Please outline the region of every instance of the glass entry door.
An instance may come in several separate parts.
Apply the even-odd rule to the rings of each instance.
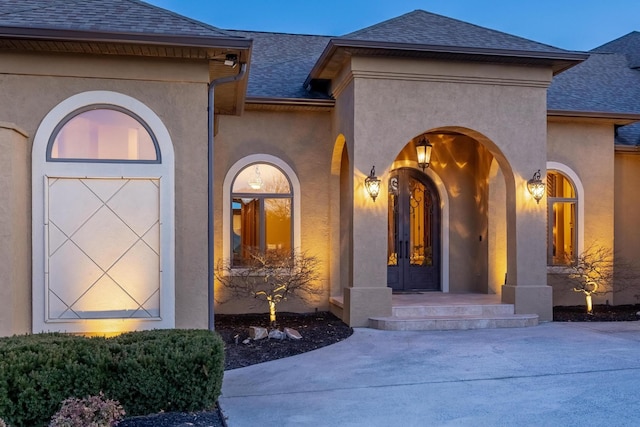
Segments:
[[[388,245],[388,286],[395,291],[441,291],[440,278],[440,202],[435,186],[426,175],[417,170],[406,168],[392,172],[389,182]]]

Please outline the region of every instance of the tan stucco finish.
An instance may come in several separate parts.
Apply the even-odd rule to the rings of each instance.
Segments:
[[[637,185],[640,181],[640,155],[633,153],[615,153],[615,183],[614,200],[615,210],[614,217],[615,229],[614,233],[615,237],[614,249],[617,261],[616,272],[622,269],[631,269],[633,280],[628,280],[629,274],[621,272],[625,278],[619,293],[614,294],[613,298],[614,304],[638,304],[638,292],[637,285],[640,285],[640,260],[638,256],[640,252],[640,227],[638,227],[638,206],[640,206],[640,192]],[[628,286],[634,282],[635,287]]]
[[[0,292],[0,336],[26,333],[31,331],[31,266],[30,190],[30,145],[27,133],[12,123],[0,122]]]
[[[3,53],[0,57],[0,90],[4,98],[14,101],[0,103],[0,121],[15,123],[32,138],[44,116],[56,105],[71,96],[85,91],[104,90],[122,93],[137,99],[153,110],[162,119],[170,134],[175,148],[176,288],[176,328],[206,328],[207,324],[207,141],[207,88],[209,70],[207,62],[121,58],[103,58],[75,55],[39,55],[35,58],[29,55]],[[25,223],[14,232],[30,243],[30,215],[26,214]],[[30,302],[20,304],[20,310],[30,314]],[[31,264],[30,256],[25,254],[26,263]],[[31,149],[31,138],[26,148]],[[30,191],[25,186],[25,195]],[[25,285],[30,288],[30,279]]]
[[[614,250],[614,129],[612,124],[562,121],[550,121],[548,128],[548,160],[566,165],[577,174],[584,189],[585,218],[577,218],[578,222],[582,221],[584,226],[584,235],[579,247],[588,248],[594,244]],[[581,294],[572,292],[566,283],[565,277],[562,273],[552,272],[549,276],[549,283],[553,287],[554,305],[571,305],[584,303],[584,298]],[[613,302],[613,295],[607,295],[596,299],[596,302]]]
[[[232,165],[249,155],[266,154],[277,157],[291,168],[300,182],[301,194],[301,231],[300,250],[316,257],[320,263],[320,279],[317,285],[322,291],[322,295],[315,296],[306,302],[294,299],[279,304],[278,311],[298,311],[329,310],[330,232],[329,214],[332,204],[338,202],[330,195],[329,185],[332,156],[332,141],[330,135],[330,112],[292,112],[284,113],[265,111],[246,111],[241,117],[222,116],[219,121],[220,131],[215,140],[215,166],[214,177],[216,197],[214,210],[215,226],[215,250],[214,259],[216,263],[223,258],[223,227],[230,224],[223,224],[223,182]],[[225,302],[216,304],[216,313],[267,312],[267,305],[252,299],[236,299],[227,301],[225,290],[218,282],[216,286],[216,299]]]
[[[526,182],[537,169],[544,169],[546,161],[546,88],[551,78],[550,69],[464,63],[353,57],[350,63],[351,73],[344,73],[344,81],[335,85],[338,96],[353,85],[353,140],[347,143],[354,148],[348,153],[353,169],[353,273],[351,287],[386,288],[386,245],[380,245],[387,240],[387,201],[384,196],[373,202],[363,194],[363,181],[373,164],[382,182],[382,194],[386,193],[386,179],[395,159],[410,140],[426,132],[454,132],[462,134],[482,145],[491,155],[475,163],[484,170],[478,178],[482,187],[487,183],[491,156],[497,159],[506,180],[508,271],[508,284],[512,289],[503,295],[504,302],[516,302],[518,312],[538,312],[543,320],[550,320],[551,294],[546,289],[546,211],[543,203],[537,205],[526,190]],[[447,162],[446,170],[454,176],[449,179],[449,191],[473,192],[478,183],[466,181],[456,188],[452,179],[460,179],[465,173],[454,173],[457,165]],[[467,237],[476,243],[487,226],[481,219]],[[479,254],[477,250],[460,257],[454,268],[476,265],[470,254]],[[538,298],[530,304],[528,298],[518,296],[520,286],[528,288],[526,294]],[[474,290],[476,285],[468,277],[459,290]],[[342,116],[335,124],[348,123],[350,117]],[[484,266],[480,279],[486,283],[487,273]],[[350,131],[336,128],[334,134],[345,134]],[[463,147],[456,147],[453,153],[464,153]],[[335,113],[349,115],[349,108]],[[532,293],[529,288],[545,287]],[[481,251],[486,260],[487,247]]]

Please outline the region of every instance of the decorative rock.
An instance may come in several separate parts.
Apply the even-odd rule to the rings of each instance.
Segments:
[[[250,337],[254,340],[258,340],[266,338],[268,336],[266,328],[260,327],[251,326],[249,332]]]
[[[291,328],[284,328],[284,332],[287,336],[290,339],[294,340],[298,340],[302,339],[302,337],[300,333],[296,330]]]
[[[244,344],[249,344],[251,340],[248,338],[244,340],[241,342]]]
[[[281,340],[285,339],[287,335],[283,332],[278,329],[273,329],[275,330],[271,330],[268,335],[270,339],[276,339]]]

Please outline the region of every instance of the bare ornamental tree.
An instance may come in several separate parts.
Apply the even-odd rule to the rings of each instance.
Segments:
[[[319,277],[318,270],[319,263],[318,259],[303,252],[296,252],[272,250],[262,251],[252,249],[247,251],[245,261],[241,267],[233,266],[231,260],[220,260],[215,271],[216,278],[228,292],[228,298],[217,302],[225,303],[233,299],[250,297],[266,302],[269,308],[270,324],[275,327],[277,306],[280,302],[290,299],[297,298],[306,301],[313,296],[322,294],[322,290],[316,283]]]

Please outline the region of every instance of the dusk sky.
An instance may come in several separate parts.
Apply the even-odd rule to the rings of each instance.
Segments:
[[[234,29],[322,35],[342,35],[406,13],[416,9],[421,9],[570,50],[588,50],[633,31],[640,30],[640,1],[636,0],[327,0],[323,1],[301,0],[255,0],[233,1],[199,0],[148,0],[148,2],[223,29]]]

